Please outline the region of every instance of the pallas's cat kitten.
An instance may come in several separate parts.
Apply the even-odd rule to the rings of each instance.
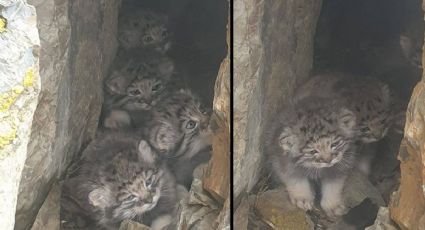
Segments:
[[[347,173],[352,169],[356,157],[354,144],[356,120],[355,114],[335,101],[319,98],[306,98],[282,110],[274,119],[269,122],[264,135],[264,149],[273,171],[286,186],[292,203],[305,210],[312,210],[316,196],[311,181],[320,181],[322,198],[319,203],[328,216],[343,215],[345,208],[341,195]]]
[[[156,219],[163,221],[165,217],[172,216],[176,207],[176,185],[174,179],[169,172],[165,164],[160,161],[155,152],[146,141],[138,139],[136,135],[129,133],[106,133],[92,142],[83,153],[83,159],[76,177],[69,179],[64,186],[64,195],[74,200],[86,215],[95,222],[98,228],[111,229],[118,229],[120,222],[126,219],[142,219],[145,224],[157,226]]]
[[[200,163],[208,159],[209,153],[211,146],[211,131],[209,127],[209,120],[210,116],[209,111],[202,104],[198,97],[188,90],[179,90],[163,98],[152,111],[152,119],[144,125],[142,131],[153,147],[167,158],[169,157],[170,167],[176,176],[178,183],[186,185],[190,184],[193,169]]]
[[[175,80],[173,76],[174,72],[174,64],[173,60],[162,54],[152,49],[133,49],[129,51],[121,50],[118,54],[111,69],[111,75],[107,80],[105,84],[105,101],[102,112],[101,126],[112,129],[127,128],[131,126],[131,114],[136,111],[135,117],[140,112],[142,116],[147,115],[146,111],[150,110],[164,94],[171,90],[171,86]]]
[[[165,55],[158,52],[152,49],[146,48],[144,49],[120,50],[117,55],[110,70],[109,76],[105,83],[105,103],[110,106],[121,103],[122,97],[127,96],[129,97],[140,96],[135,90],[141,85],[145,84],[144,82],[148,83],[150,87],[148,87],[150,93],[154,93],[154,91],[162,90],[158,83],[161,83],[163,87],[170,82],[175,71],[174,61]],[[157,83],[154,84],[150,82],[149,79],[156,79]],[[143,81],[145,79],[149,81]]]
[[[339,72],[334,72],[330,73],[322,74],[313,77],[296,90],[294,100],[299,100],[308,97],[325,97],[334,100],[338,100],[356,114],[357,122],[356,128],[358,132],[360,139],[363,143],[369,143],[381,140],[387,133],[389,129],[397,122],[395,119],[400,119],[399,114],[404,111],[396,111],[393,102],[393,98],[387,85],[375,79],[369,77],[365,77]]]
[[[172,93],[162,99],[152,111],[152,119],[146,125],[144,132],[154,148],[170,157],[176,157],[180,156],[189,158],[207,147],[211,145],[211,132],[208,126],[209,122],[209,111],[203,105],[198,97],[189,90],[183,89]]]
[[[151,47],[165,53],[171,46],[171,36],[170,31],[168,28],[168,16],[154,10],[128,6],[119,17],[118,34],[118,40],[120,47],[127,49],[131,49],[139,47],[144,48]]]

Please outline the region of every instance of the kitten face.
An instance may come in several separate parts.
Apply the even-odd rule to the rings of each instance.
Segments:
[[[188,91],[179,91],[171,95],[158,103],[158,105],[154,110],[154,119],[150,125],[149,134],[152,145],[162,152],[166,153],[170,156],[177,156],[184,155],[187,157],[191,157],[200,151],[211,145],[211,132],[208,126],[209,122],[209,115],[207,110],[203,108],[198,98]]]
[[[124,106],[125,109],[132,110],[148,110],[152,108],[157,102],[160,98],[160,95],[162,95],[166,87],[165,83],[162,79],[154,78],[146,78],[144,79],[136,80],[127,88],[127,92],[128,102]]]
[[[137,72],[133,66],[133,63],[130,62],[125,66],[121,68],[111,70],[110,76],[109,77],[106,81],[105,83],[105,87],[106,91],[112,95],[125,95],[127,87],[131,84],[132,80],[137,76]]]
[[[364,118],[360,120],[359,129],[360,133],[361,141],[365,143],[370,143],[378,141],[382,139],[387,133],[390,126],[389,118],[387,117],[390,115],[377,114],[375,118],[369,119]],[[386,114],[389,112],[382,112]]]
[[[351,159],[353,154],[351,151],[355,134],[356,119],[354,113],[344,108],[334,112],[329,111],[330,107],[315,107],[311,110],[307,109],[302,109],[296,112],[297,120],[296,124],[283,128],[279,135],[279,145],[282,149],[284,154],[289,154],[294,164],[303,168],[314,171],[334,166],[338,164],[348,164],[347,159]]]
[[[121,180],[122,184],[118,188],[116,199],[119,204],[115,209],[115,216],[129,216],[133,214],[139,215],[151,210],[155,207],[158,201],[161,196],[161,189],[163,181],[161,181],[162,171],[158,171],[154,169],[144,169],[137,171],[133,178],[128,178],[128,180]]]
[[[154,46],[158,46],[160,45],[162,46],[169,41],[169,34],[168,30],[165,25],[159,24],[158,25],[147,28],[142,38],[142,42],[144,47]]]
[[[92,184],[91,180],[100,182],[101,186],[91,191],[88,196],[88,202],[96,208],[102,214],[97,218],[100,224],[118,223],[125,219],[130,219],[143,214],[155,208],[160,198],[167,193],[167,183],[172,183],[167,180],[166,173],[163,166],[157,160],[157,155],[146,141],[141,140],[137,148],[131,147],[132,140],[129,141],[130,146],[114,146],[114,140],[109,141],[110,146],[103,146],[103,148],[108,148],[111,152],[104,156],[92,156],[94,161],[93,165],[85,165],[86,169],[93,172],[98,176],[84,183]],[[108,156],[113,158],[109,159],[100,159]],[[111,154],[119,149],[119,153]],[[83,180],[88,180],[84,175]],[[111,215],[106,214],[111,212]]]
[[[349,144],[347,141],[340,137],[330,136],[332,137],[323,137],[312,141],[308,141],[305,146],[301,151],[304,154],[300,160],[300,164],[302,160],[305,167],[322,168],[331,167],[342,160],[344,153],[348,150]]]
[[[387,85],[382,84],[380,87],[382,92],[377,92],[368,98],[362,98],[354,105],[354,109],[358,118],[358,128],[360,136],[362,142],[366,143],[370,143],[375,142],[380,140],[387,134],[388,130],[391,125],[391,116],[392,118],[390,107],[390,93]]]
[[[119,20],[120,24],[118,28],[119,28],[119,37],[118,39],[120,44],[123,48],[128,49],[139,47],[161,47],[161,50],[170,40],[170,34],[166,24],[167,24],[167,18],[163,15],[157,12],[150,10],[137,9],[130,12],[120,16]]]

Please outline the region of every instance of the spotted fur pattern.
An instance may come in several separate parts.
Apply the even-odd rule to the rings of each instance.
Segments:
[[[337,99],[348,108],[355,113],[357,120],[357,128],[359,136],[362,142],[367,143],[375,142],[380,140],[387,134],[388,130],[393,124],[395,117],[398,112],[394,111],[393,98],[387,85],[375,79],[343,73],[330,73],[315,76],[299,88],[295,94],[295,101],[308,97],[314,97],[316,96]]]
[[[64,196],[72,197],[89,217],[100,227],[111,229],[117,228],[122,220],[127,219],[139,218],[149,215],[153,218],[163,215],[173,214],[176,206],[176,187],[174,179],[169,172],[165,164],[159,160],[155,152],[146,141],[138,139],[136,135],[127,133],[107,133],[91,143],[83,154],[82,164],[76,176],[65,183]]]
[[[148,111],[159,101],[161,97],[176,89],[174,74],[174,62],[163,54],[151,49],[136,49],[129,51],[120,51],[111,70],[111,77],[106,81],[105,88],[105,102],[102,110],[101,123],[105,128],[114,129],[128,128],[131,124],[129,117],[135,117],[139,119],[139,112]]]
[[[165,52],[171,47],[171,36],[168,27],[168,19],[165,15],[150,9],[133,8],[123,11],[126,13],[119,16],[118,35],[118,40],[121,47],[125,49],[140,48],[148,48],[146,47],[154,48],[161,52]]]
[[[322,181],[322,208],[330,215],[341,215],[345,209],[340,196],[346,175],[353,168],[356,157],[356,146],[354,142],[356,134],[356,115],[337,101],[333,101],[326,98],[305,98],[286,108],[270,121],[266,128],[267,132],[264,135],[264,149],[274,172],[286,186],[292,202],[299,207],[308,210],[313,208],[315,195],[310,181]],[[339,188],[329,194],[327,187],[332,184]],[[335,200],[328,200],[333,196]]]
[[[143,127],[142,131],[153,147],[165,157],[169,159],[170,167],[177,179],[177,183],[188,185],[191,180],[194,168],[201,163],[208,160],[211,146],[211,132],[209,128],[209,112],[203,106],[198,98],[188,90],[181,90],[173,93],[162,99],[152,111],[152,119],[144,125],[138,125],[138,127]]]
[[[163,79],[157,78],[143,78],[145,79],[135,80],[127,89],[127,94],[121,99],[114,103],[114,105],[127,111],[144,110],[150,110],[154,106],[155,106],[162,96],[166,94],[167,83]]]
[[[105,89],[106,94],[105,97],[107,105],[112,105],[121,100],[123,96],[135,96],[130,93],[127,87],[143,87],[148,90],[145,94],[149,92],[155,93],[147,86],[143,86],[147,84],[153,87],[157,85],[152,83],[153,80],[161,83],[162,86],[167,86],[170,82],[174,73],[174,61],[166,56],[152,49],[146,48],[148,49],[134,49],[129,51],[123,50],[120,51],[115,59],[111,69],[109,78],[106,80]]]
[[[181,90],[164,97],[152,111],[153,117],[151,122],[147,126],[146,132],[150,142],[156,149],[170,157],[182,156],[191,157],[201,150],[210,145],[210,131],[208,126],[209,122],[209,113],[202,104],[197,96],[188,90]]]

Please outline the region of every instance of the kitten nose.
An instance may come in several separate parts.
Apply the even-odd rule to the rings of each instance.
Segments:
[[[323,154],[321,157],[322,161],[326,163],[330,163],[332,160],[332,154],[328,153],[330,154]]]
[[[143,200],[145,203],[152,203],[153,199],[153,197],[151,193],[150,193],[146,194],[146,195]]]
[[[382,138],[383,133],[379,132],[380,131],[376,131],[373,133],[373,137],[378,140]]]

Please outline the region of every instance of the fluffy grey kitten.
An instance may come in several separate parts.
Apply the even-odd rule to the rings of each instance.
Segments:
[[[272,167],[273,171],[286,186],[292,203],[305,210],[309,210],[313,207],[316,195],[312,185],[312,181],[321,181],[321,196],[320,204],[324,211],[330,216],[342,215],[346,210],[342,199],[342,192],[347,174],[354,167],[356,155],[354,140],[356,136],[356,118],[354,113],[337,102],[325,98],[306,98],[286,108],[268,123],[264,137],[264,150]]]
[[[170,157],[181,157],[190,158],[200,151],[204,149],[211,144],[210,136],[211,132],[209,128],[209,112],[202,104],[198,97],[188,90],[179,90],[163,98],[152,111],[152,120],[147,124],[144,131],[148,139],[154,148]]]
[[[135,80],[131,85],[127,87],[127,94],[123,97],[116,101],[113,106],[116,108],[121,108],[127,111],[149,110],[160,100],[162,96],[166,94],[167,82],[160,78],[155,78],[148,77],[144,78]]]
[[[129,133],[107,133],[92,142],[83,153],[83,160],[76,176],[64,183],[64,196],[69,197],[74,200],[86,215],[96,223],[97,228],[110,229],[117,229],[121,221],[125,219],[133,219],[140,220],[147,225],[154,224],[156,219],[174,215],[176,207],[176,184],[165,163],[160,161],[156,153],[145,140],[141,140],[136,135]]]
[[[308,81],[296,90],[294,98],[295,101],[308,97],[325,97],[334,100],[338,100],[355,114],[357,119],[357,124],[356,128],[362,142],[367,143],[375,142],[381,140],[387,133],[389,129],[397,122],[396,119],[404,119],[400,116],[400,111],[395,111],[393,101],[393,97],[387,85],[376,79],[353,75],[346,73],[336,72],[317,75],[313,77]]]
[[[144,125],[138,125],[143,127],[142,131],[151,145],[165,157],[169,159],[171,169],[176,176],[178,183],[186,185],[190,184],[193,170],[197,165],[208,160],[211,146],[211,131],[209,128],[209,111],[203,106],[198,97],[188,90],[181,90],[175,92],[164,98],[153,108],[151,120]]]
[[[170,58],[151,49],[135,49],[130,51],[121,51],[118,55],[111,71],[112,77],[106,81],[105,92],[105,100],[102,113],[102,126],[108,128],[113,129],[128,128],[131,123],[130,117],[133,111],[141,111],[143,117],[147,114],[143,112],[149,110],[157,103],[159,99],[169,91],[174,89],[173,85],[174,63]],[[133,116],[139,116],[138,112]]]
[[[144,49],[120,50],[115,58],[110,70],[110,75],[105,82],[105,102],[108,104],[112,104],[117,101],[117,97],[121,96],[128,95],[128,87],[133,83],[145,79],[156,79],[160,80],[166,84],[171,80],[175,70],[174,61],[165,55],[158,52],[152,49],[146,48]]]
[[[125,49],[140,48],[154,48],[161,52],[166,52],[171,46],[171,39],[170,32],[168,28],[168,17],[154,10],[135,7],[125,7],[119,17],[118,34],[118,40],[121,47]]]

